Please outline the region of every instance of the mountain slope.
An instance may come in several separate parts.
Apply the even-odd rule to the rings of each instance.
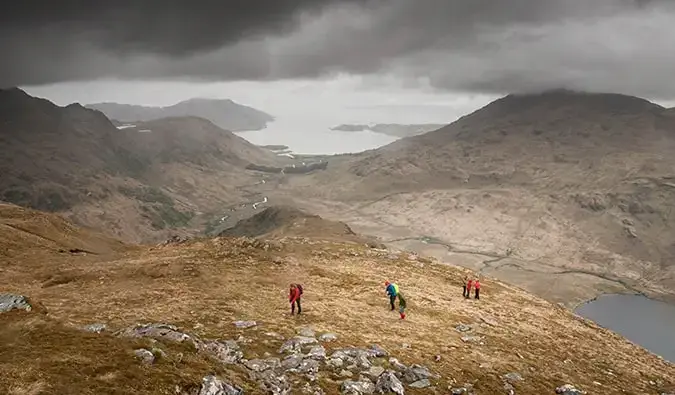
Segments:
[[[0,137],[3,147],[0,157],[0,200],[38,209],[65,213],[80,224],[104,229],[109,233],[130,241],[157,240],[198,220],[199,213],[244,200],[248,193],[238,187],[256,182],[259,177],[244,169],[251,164],[274,166],[284,162],[280,158],[201,118],[172,118],[140,123],[132,128],[118,129],[101,112],[74,105],[59,107],[46,100],[34,98],[18,89],[0,91]]]
[[[76,393],[197,394],[203,386],[202,379],[211,374],[250,393],[267,393],[273,385],[292,393],[318,392],[335,395],[352,381],[368,387],[361,375],[372,377],[371,387],[383,376],[400,378],[407,394],[441,393],[470,387],[477,394],[500,394],[512,390],[521,395],[555,393],[556,387],[570,384],[589,393],[616,394],[664,394],[675,390],[675,366],[562,308],[490,278],[484,278],[480,301],[459,298],[465,270],[394,251],[380,251],[349,243],[290,240],[269,242],[249,239],[219,238],[159,247],[145,248],[126,246],[115,255],[62,254],[27,243],[19,261],[0,255],[0,288],[5,292],[28,296],[33,309],[0,312],[0,393]],[[408,300],[406,321],[389,311],[383,280],[395,280]],[[288,316],[287,290],[289,282],[303,283],[303,315]],[[26,210],[12,213],[13,221],[40,221],[41,213]],[[333,342],[315,339],[328,332],[335,334]],[[251,327],[233,324],[239,320],[256,321]],[[138,323],[171,323],[177,327],[158,324],[138,327]],[[0,227],[0,244],[7,231]],[[54,239],[68,237],[52,233]],[[302,341],[308,345],[291,346]]]
[[[342,218],[356,230],[365,229],[400,244],[445,257],[449,255],[467,267],[511,281],[551,300],[574,304],[603,292],[644,292],[655,296],[675,298],[675,253],[673,243],[675,220],[672,214],[675,204],[675,121],[662,107],[638,98],[609,94],[591,94],[557,91],[534,95],[513,95],[502,98],[438,131],[398,141],[380,149],[345,158],[341,163],[333,163],[326,174],[314,180],[300,180],[294,187],[305,191],[313,211],[329,218]],[[316,198],[343,201],[344,205],[322,206]]]
[[[238,104],[230,100],[205,99],[197,98],[180,102],[171,106],[163,107],[150,107],[134,105],[111,103],[102,103],[90,104],[85,107],[101,111],[110,118],[122,122],[141,122],[170,117],[181,117],[192,116],[206,119],[223,129],[233,131],[256,130],[264,129],[267,123],[275,120],[272,116],[256,109]]]

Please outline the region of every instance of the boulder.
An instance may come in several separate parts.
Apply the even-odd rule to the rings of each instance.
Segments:
[[[378,357],[376,358],[385,357],[389,355],[389,354],[386,350],[379,346],[375,344],[371,345],[368,351],[372,357]]]
[[[234,386],[219,379],[216,376],[210,375],[203,378],[201,387],[198,395],[242,395],[243,391],[241,388]]]
[[[376,379],[385,372],[385,369],[379,366],[372,366],[365,374],[366,376],[371,378]]]
[[[164,324],[141,324],[116,332],[114,335],[124,337],[148,337],[160,340],[166,340],[176,342],[192,342],[197,347],[199,343],[197,340],[183,332],[179,331],[178,328],[172,325]]]
[[[135,356],[138,358],[145,364],[150,364],[154,363],[155,357],[153,353],[146,349],[142,348],[134,351]]]
[[[213,341],[200,344],[199,350],[203,352],[211,355],[220,361],[225,364],[235,364],[241,361],[243,357],[243,353],[240,349],[237,343],[231,340],[223,342],[217,341]]]
[[[7,312],[15,309],[20,310],[31,311],[32,308],[27,298],[21,295],[7,294],[0,294],[0,313]]]
[[[330,358],[332,359],[328,359],[326,363],[327,365],[333,368],[340,368],[344,365],[344,361],[342,359],[336,358]]]
[[[390,371],[386,371],[378,377],[377,382],[375,386],[375,390],[379,393],[384,394],[394,393],[400,395],[404,395],[405,391],[403,385],[400,381],[396,376],[394,372]]]
[[[407,368],[403,372],[403,379],[408,383],[413,383],[420,380],[436,377],[427,368],[419,365],[414,364]]]
[[[373,394],[375,390],[375,386],[371,382],[365,381],[357,381],[347,380],[342,383],[340,390],[342,394],[353,395]]]
[[[298,368],[298,370],[302,373],[316,374],[319,370],[319,362],[315,360],[309,359],[304,359]]]

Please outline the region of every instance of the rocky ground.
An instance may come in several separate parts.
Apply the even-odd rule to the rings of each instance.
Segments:
[[[0,304],[0,394],[82,394],[125,393],[148,394],[341,393],[534,394],[560,393],[659,394],[675,390],[675,367],[614,334],[570,313],[564,308],[487,277],[483,282],[481,300],[462,299],[460,286],[466,270],[405,252],[371,248],[355,243],[306,238],[283,238],[266,241],[244,238],[221,238],[172,242],[154,246],[126,246],[71,226],[54,216],[16,208],[2,227],[0,242],[0,288],[4,292]],[[383,283],[386,278],[397,282],[408,299],[408,316],[405,321],[389,310]],[[303,314],[290,316],[286,290],[292,281],[304,284]]]

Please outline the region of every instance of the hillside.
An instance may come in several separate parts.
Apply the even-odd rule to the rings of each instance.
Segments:
[[[675,120],[662,107],[638,98],[611,94],[587,94],[555,90],[537,95],[509,95],[439,130],[399,141],[388,146],[333,162],[326,173],[310,179],[299,179],[290,188],[295,196],[305,196],[305,207],[327,218],[343,220],[357,231],[371,233],[390,241],[392,245],[417,249],[516,284],[550,300],[574,304],[604,292],[644,292],[652,296],[675,299],[675,250],[673,246],[675,219],[671,214],[675,198]]]
[[[374,388],[395,389],[401,394],[456,393],[494,394],[514,392],[518,394],[552,394],[565,385],[593,394],[659,394],[675,390],[675,366],[560,307],[487,277],[483,279],[481,300],[461,299],[459,286],[466,270],[399,251],[385,251],[352,244],[289,238],[268,242],[242,238],[218,238],[149,248],[125,246],[119,251],[106,254],[59,254],[47,246],[14,244],[12,248],[25,248],[20,260],[0,254],[2,300],[0,316],[0,393],[15,394],[159,394],[181,394],[252,393],[290,393],[337,394],[354,387],[371,394]],[[73,230],[87,240],[86,231],[61,223],[52,215],[2,206],[2,222],[55,223],[55,230],[43,235],[56,240],[67,239]],[[383,280],[395,280],[409,300],[405,322],[389,311]],[[303,283],[303,315],[288,315],[287,289],[290,282]],[[8,228],[0,226],[0,251],[7,249]],[[88,248],[75,241],[72,247]]]
[[[219,236],[242,237],[260,237],[271,239],[290,237],[319,238],[323,240],[331,240],[348,241],[361,244],[377,245],[379,244],[374,238],[358,235],[347,225],[341,222],[326,220],[317,215],[312,215],[291,206],[272,206],[248,218],[241,220],[234,226],[221,232]]]
[[[380,133],[402,138],[420,135],[432,131],[437,130],[447,125],[444,124],[412,124],[408,125],[404,124],[384,124],[364,125],[344,124],[332,128],[332,130],[339,131],[352,132],[365,131],[369,130],[378,133]]]
[[[256,109],[236,103],[231,100],[208,99],[196,98],[177,103],[171,106],[161,107],[151,107],[135,105],[112,103],[101,103],[89,104],[85,107],[103,112],[108,117],[115,120],[128,123],[142,122],[172,117],[198,117],[206,119],[222,129],[232,131],[260,130],[265,128],[268,122],[272,122],[274,118],[270,115]]]
[[[3,148],[0,157],[0,200],[38,209],[66,214],[78,223],[99,229],[129,241],[158,240],[176,232],[187,232],[183,228],[199,229],[199,213],[217,210],[224,205],[248,201],[250,193],[240,187],[258,182],[260,177],[245,169],[251,164],[274,166],[286,163],[270,151],[257,147],[201,118],[172,118],[140,123],[133,128],[118,129],[100,112],[88,109],[76,104],[61,108],[46,100],[35,98],[18,89],[0,90],[0,136]]]

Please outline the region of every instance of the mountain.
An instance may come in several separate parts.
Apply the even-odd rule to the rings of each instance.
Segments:
[[[602,293],[637,292],[675,301],[675,215],[675,120],[665,108],[639,98],[615,94],[592,94],[564,91],[554,91],[533,95],[509,95],[437,131],[397,141],[379,149],[333,161],[326,174],[317,174],[311,179],[299,179],[288,187],[296,197],[305,197],[305,206],[329,219],[339,218],[357,231],[371,233],[398,246],[413,248],[519,285],[547,299],[573,305]]]
[[[479,301],[459,297],[466,270],[401,251],[384,251],[344,242],[291,239],[266,241],[246,238],[214,238],[150,247],[116,243],[67,223],[53,215],[0,204],[0,340],[0,393],[154,394],[277,393],[346,393],[351,388],[364,388],[371,393],[376,385],[386,393],[396,385],[407,393],[552,394],[564,388],[609,395],[671,393],[675,388],[675,366],[565,309],[486,276]],[[407,320],[390,311],[383,281],[396,281],[407,300]],[[286,294],[290,282],[303,284],[302,315],[290,316]],[[62,247],[91,253],[57,251]],[[49,224],[49,229],[31,224]],[[8,237],[18,241],[6,244]]]
[[[251,164],[270,166],[281,165],[284,161],[269,151],[258,147],[204,119],[193,117],[170,118],[138,123],[134,127],[119,129],[102,113],[76,104],[60,107],[46,100],[35,98],[18,89],[0,90],[0,138],[3,148],[0,154],[0,199],[27,207],[64,213],[80,224],[103,229],[110,234],[132,241],[161,239],[199,220],[199,214],[219,209],[222,205],[245,201],[249,193],[240,188],[260,180],[258,175],[244,169]]]
[[[386,124],[364,125],[343,124],[333,128],[330,130],[352,132],[365,131],[369,130],[375,132],[390,135],[396,137],[409,137],[422,134],[439,129],[447,125],[445,124],[412,124],[408,125],[402,124]]]
[[[163,118],[192,116],[207,119],[220,128],[231,131],[261,130],[265,128],[268,122],[272,122],[274,118],[270,115],[256,109],[235,103],[231,100],[208,99],[196,98],[177,103],[171,106],[163,107],[149,107],[134,105],[111,103],[104,103],[88,104],[87,108],[94,109],[102,112],[111,119],[125,123],[131,123],[154,120]]]

